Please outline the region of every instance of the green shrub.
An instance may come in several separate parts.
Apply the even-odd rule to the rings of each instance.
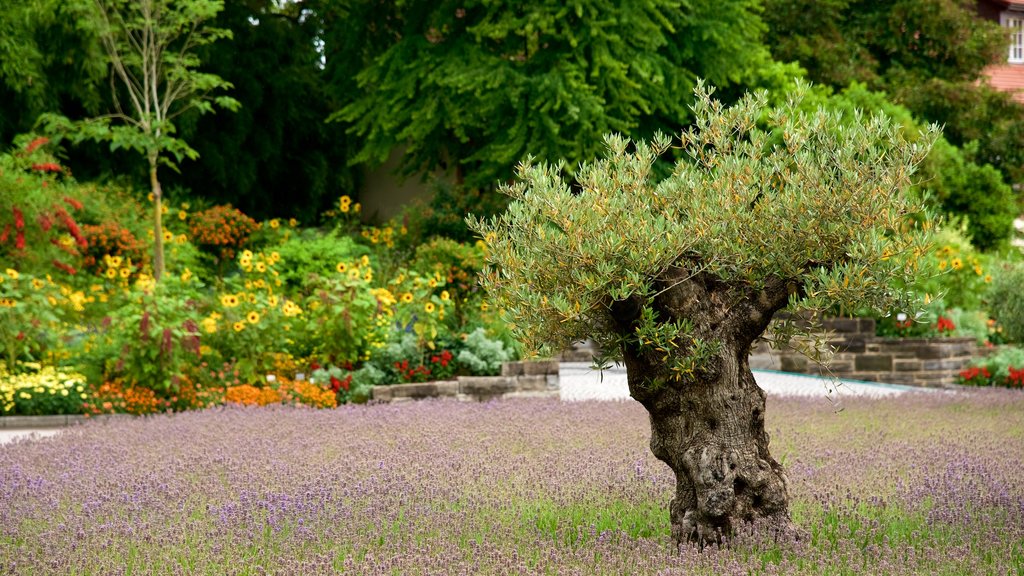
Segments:
[[[991,314],[1003,328],[1003,333],[1008,340],[1014,342],[1024,342],[1024,294],[1021,289],[1024,285],[1024,264],[1019,264],[1008,265],[996,273],[988,293],[987,297]]]
[[[279,277],[290,290],[303,291],[312,275],[325,277],[335,274],[339,263],[356,259],[368,254],[371,250],[359,244],[349,236],[340,236],[334,233],[324,234],[308,228],[295,235],[274,249],[280,256],[282,263]]]
[[[479,328],[468,334],[464,344],[464,349],[457,354],[457,361],[476,375],[495,375],[500,373],[502,363],[515,359],[514,351],[506,347],[502,340],[489,338],[484,328]]]
[[[960,373],[962,383],[973,385],[986,385],[985,379],[989,385],[1016,387],[1020,387],[1024,369],[1024,349],[1013,346],[1008,346],[1002,348],[988,357],[971,362],[970,366]],[[988,372],[988,378],[984,377],[984,372]]]

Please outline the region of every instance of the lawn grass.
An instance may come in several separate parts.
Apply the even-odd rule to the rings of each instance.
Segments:
[[[669,470],[649,453],[646,412],[633,402],[506,401],[485,404],[427,401],[402,405],[350,406],[335,410],[231,408],[82,426],[52,438],[0,446],[0,573],[25,574],[759,574],[1024,574],[1024,393],[981,390],[958,394],[918,394],[881,400],[844,400],[842,407],[821,399],[769,398],[768,421],[773,453],[786,464],[796,533],[778,537],[752,527],[721,548],[674,547],[670,541],[667,508],[675,482]]]

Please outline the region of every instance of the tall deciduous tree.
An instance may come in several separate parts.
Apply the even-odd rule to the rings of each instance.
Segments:
[[[469,186],[487,186],[512,176],[512,168],[528,152],[548,160],[566,159],[569,166],[598,154],[601,135],[612,130],[633,135],[658,128],[675,131],[688,116],[689,95],[698,75],[720,86],[738,82],[768,58],[760,39],[762,28],[756,0],[648,0],[626,3],[609,0],[529,1],[446,0],[435,2],[322,1],[318,12],[324,21],[328,77],[345,105],[333,116],[363,142],[353,161],[377,165],[399,150],[407,173],[447,166]]]
[[[197,152],[175,135],[174,119],[186,111],[210,112],[217,106],[230,109],[237,108],[237,100],[218,94],[231,85],[218,76],[202,72],[196,51],[200,47],[230,36],[230,32],[207,25],[223,7],[222,0],[93,0],[88,14],[105,50],[110,63],[115,112],[73,125],[64,118],[46,118],[51,130],[68,132],[76,139],[86,138],[109,141],[112,149],[127,148],[141,152],[147,160],[154,205],[154,275],[158,280],[163,272],[162,190],[157,171],[161,164],[174,167],[176,162],[186,157],[196,158]]]
[[[650,168],[671,142],[660,136],[651,144],[609,137],[606,158],[581,165],[573,186],[563,178],[560,165],[527,163],[519,168],[519,181],[502,189],[514,199],[505,213],[487,221],[471,220],[471,225],[487,239],[492,269],[482,281],[528,346],[557,349],[588,336],[626,364],[630,394],[650,412],[652,452],[676,473],[676,494],[670,505],[672,533],[676,540],[710,541],[730,532],[741,522],[761,519],[781,527],[789,523],[785,470],[770,454],[765,426],[765,395],[755,381],[747,362],[751,346],[779,311],[819,313],[835,305],[884,310],[912,306],[914,295],[893,289],[915,277],[917,258],[929,248],[917,219],[924,209],[906,193],[916,166],[927,151],[932,134],[909,144],[883,115],[847,123],[836,112],[801,113],[797,99],[770,110],[761,96],[749,96],[727,109],[699,87],[694,126],[682,134],[683,159],[669,178],[655,182]],[[799,333],[800,325],[791,319],[778,325],[779,335]]]

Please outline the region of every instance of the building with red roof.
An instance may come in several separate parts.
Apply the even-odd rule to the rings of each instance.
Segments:
[[[983,73],[990,85],[998,90],[1012,93],[1015,100],[1024,104],[1024,0],[978,0],[978,14],[984,18],[998,22],[1007,29],[1010,37],[1005,63],[994,64],[986,68]]]

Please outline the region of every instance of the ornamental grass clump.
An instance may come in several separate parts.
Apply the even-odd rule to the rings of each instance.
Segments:
[[[767,419],[777,456],[787,465],[792,516],[799,538],[776,538],[745,525],[723,546],[674,545],[662,506],[675,490],[675,475],[648,450],[648,415],[639,404],[618,402],[569,403],[545,400],[468,403],[429,401],[398,405],[347,406],[326,412],[298,407],[235,407],[87,424],[48,439],[18,441],[0,447],[0,572],[16,574],[484,574],[889,575],[1019,574],[1024,567],[1024,395],[1010,390],[975,390],[968,394],[916,394],[878,400],[844,399],[842,412],[825,399],[769,397]]]

